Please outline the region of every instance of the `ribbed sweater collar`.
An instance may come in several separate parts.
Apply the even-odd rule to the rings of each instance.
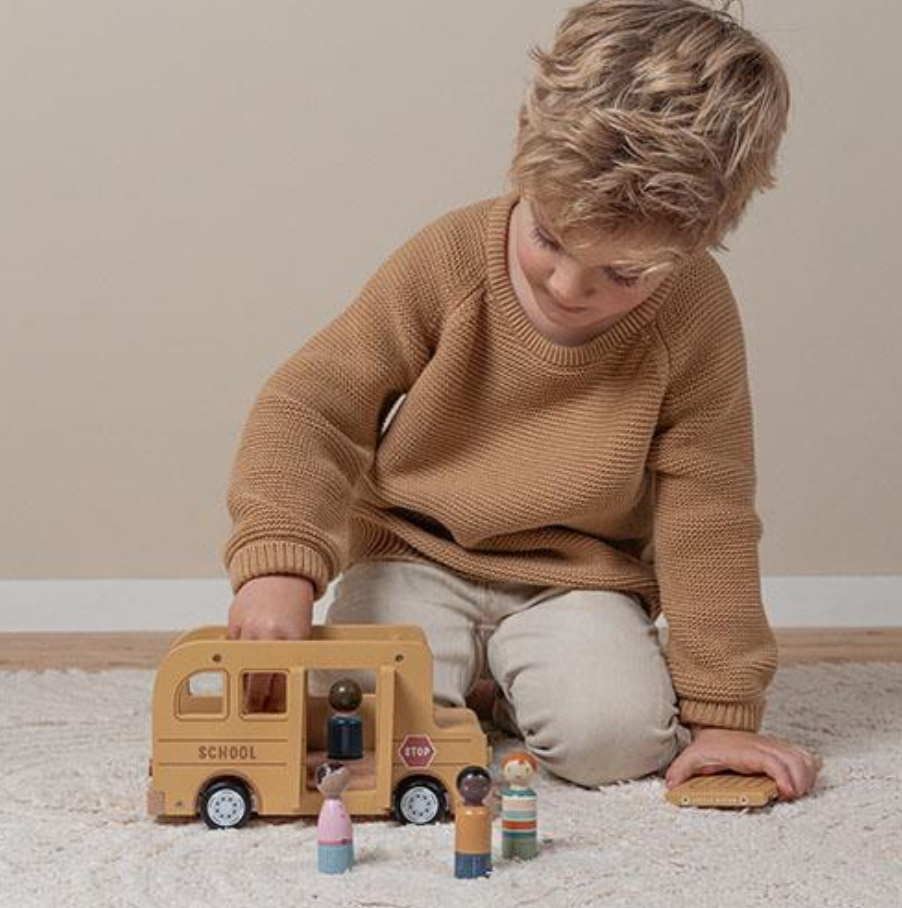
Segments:
[[[511,212],[519,197],[517,192],[512,191],[495,199],[490,207],[487,220],[486,249],[489,295],[499,306],[518,340],[543,359],[551,363],[564,366],[578,366],[593,362],[634,336],[653,320],[659,308],[672,291],[679,268],[672,272],[646,300],[609,328],[585,343],[574,346],[557,344],[543,335],[529,319],[516,295],[509,273],[507,259],[507,245],[508,227]]]

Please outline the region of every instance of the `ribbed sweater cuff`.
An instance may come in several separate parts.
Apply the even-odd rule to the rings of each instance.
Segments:
[[[680,722],[685,725],[694,724],[757,732],[761,726],[766,705],[764,699],[742,703],[728,703],[688,700],[682,699],[680,703]]]
[[[228,566],[228,573],[233,592],[237,593],[240,587],[249,580],[261,576],[282,574],[305,577],[315,585],[315,600],[319,599],[325,592],[331,579],[327,562],[318,552],[302,544],[286,541],[278,541],[259,541],[245,545],[234,554]]]

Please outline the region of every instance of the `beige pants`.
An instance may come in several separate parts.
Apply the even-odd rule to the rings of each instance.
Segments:
[[[395,559],[355,563],[338,579],[325,623],[415,624],[423,627],[434,657],[434,701],[441,705],[461,706],[480,677],[493,676],[504,696],[496,701],[494,720],[500,729],[523,738],[524,745],[547,770],[564,779],[588,787],[664,771],[688,740],[688,731],[679,724],[675,695],[655,626],[635,598],[620,592],[473,580],[434,565]]]

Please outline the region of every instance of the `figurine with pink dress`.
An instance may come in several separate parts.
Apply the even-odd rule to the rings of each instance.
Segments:
[[[317,787],[324,798],[318,817],[317,830],[318,858],[318,870],[323,873],[336,874],[350,870],[354,863],[353,831],[351,819],[341,797],[350,782],[350,770],[340,762],[329,761],[320,765],[316,772]]]

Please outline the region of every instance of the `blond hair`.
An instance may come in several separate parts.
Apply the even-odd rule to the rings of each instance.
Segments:
[[[629,240],[639,235],[653,238],[661,254],[655,261],[669,262],[709,247],[726,250],[722,237],[736,226],[753,193],[776,185],[773,171],[779,142],[786,128],[790,98],[788,81],[778,57],[763,41],[735,21],[724,7],[715,9],[690,0],[592,0],[567,11],[548,54],[535,45],[528,54],[538,64],[520,112],[519,129],[508,177],[513,187],[552,223],[558,236],[576,238],[575,249],[590,244],[599,233]]]

